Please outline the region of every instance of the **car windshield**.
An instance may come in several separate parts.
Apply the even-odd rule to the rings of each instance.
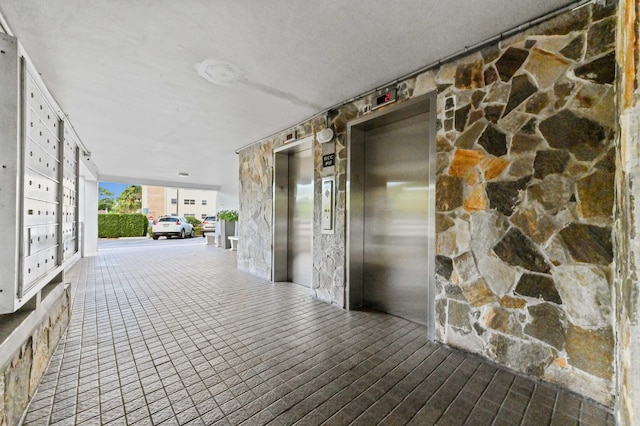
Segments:
[[[178,218],[172,217],[164,217],[166,218],[161,218],[160,217],[159,222],[177,222],[178,220]]]

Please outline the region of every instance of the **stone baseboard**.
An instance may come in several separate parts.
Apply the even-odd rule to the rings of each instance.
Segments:
[[[20,310],[13,314],[0,316],[0,426],[9,426],[18,425],[45,371],[61,337],[69,323],[71,308],[71,288],[59,279],[48,285],[31,301]]]

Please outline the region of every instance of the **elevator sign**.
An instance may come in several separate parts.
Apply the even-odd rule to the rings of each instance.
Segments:
[[[330,167],[335,165],[335,153],[333,153],[329,154],[323,155],[323,167]]]

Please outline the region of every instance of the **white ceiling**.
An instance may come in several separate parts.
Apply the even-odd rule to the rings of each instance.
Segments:
[[[219,186],[224,193],[234,194],[237,190],[237,166],[236,149],[291,126],[331,106],[405,75],[458,51],[576,0],[140,0],[0,0],[0,11],[38,69],[47,86],[70,119],[100,172],[100,179],[129,183],[154,183],[186,187]],[[213,84],[197,73],[199,65],[224,84]],[[178,178],[177,172],[188,172],[189,178]]]

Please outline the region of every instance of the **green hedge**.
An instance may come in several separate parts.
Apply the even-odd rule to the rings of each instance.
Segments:
[[[201,227],[202,222],[198,219],[196,217],[188,216],[189,217],[185,217],[188,222],[193,225],[194,229],[194,235],[202,235],[202,225]]]
[[[148,225],[148,220],[146,216],[142,214],[98,214],[98,238],[136,237],[146,236]]]
[[[200,225],[201,225],[201,221],[195,217],[189,216],[190,217],[185,217],[185,218],[187,221],[188,222],[194,226],[194,228]]]

